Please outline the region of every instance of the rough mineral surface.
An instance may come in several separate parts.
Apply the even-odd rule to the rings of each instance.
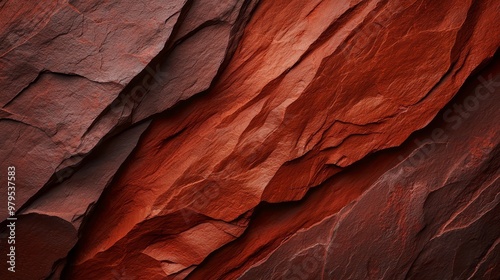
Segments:
[[[0,199],[1,279],[121,279],[125,280],[204,279],[498,279],[500,268],[500,58],[497,52],[500,45],[500,1],[494,0],[349,0],[150,0],[140,1],[84,0],[0,1]],[[10,165],[16,168],[15,214],[8,211],[7,171]],[[12,213],[15,219],[15,272],[9,271],[10,227]]]

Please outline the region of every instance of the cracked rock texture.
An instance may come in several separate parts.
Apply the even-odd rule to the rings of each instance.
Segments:
[[[1,279],[251,279],[499,279],[500,271],[500,125],[500,60],[497,52],[500,45],[500,2],[496,0],[349,0],[174,0],[170,1],[54,0],[5,0],[0,3],[0,182],[7,186],[7,166],[16,166],[16,273],[7,271],[7,190],[1,191]]]

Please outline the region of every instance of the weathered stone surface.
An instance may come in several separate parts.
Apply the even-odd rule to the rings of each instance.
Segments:
[[[274,205],[263,205],[257,212],[249,228],[241,238],[212,255],[199,269],[193,272],[190,279],[485,279],[496,279],[500,268],[498,261],[498,243],[500,231],[497,226],[500,203],[498,192],[499,166],[499,130],[493,122],[499,118],[500,88],[500,65],[497,58],[496,66],[483,71],[464,88],[427,128],[411,136],[401,147],[373,155],[324,183],[299,202]],[[463,107],[464,117],[453,110]]]
[[[497,24],[500,3],[494,0],[438,1],[231,0],[217,1],[42,1],[36,3],[7,1],[0,4],[0,129],[2,169],[16,165],[18,189],[16,199],[20,246],[19,268],[15,279],[491,279],[498,275],[498,166],[498,54],[500,31]],[[6,207],[0,207],[4,230]],[[60,244],[50,240],[49,234],[61,239]]]
[[[61,260],[65,258],[68,252],[74,245],[77,240],[77,231],[72,227],[70,223],[55,216],[51,216],[38,214],[29,214],[18,217],[16,224],[16,237],[15,251],[16,259],[15,272],[11,272],[7,270],[6,264],[2,264],[2,268],[0,275],[2,279],[44,279],[49,277],[52,273],[52,268]],[[8,234],[8,229],[2,222],[2,237]],[[2,253],[9,254],[4,248],[7,248],[2,241]]]
[[[240,216],[250,211],[262,201],[277,202],[300,199],[308,189],[371,153],[401,144],[410,134],[428,124],[440,109],[450,100],[473,70],[496,52],[499,41],[499,31],[490,32],[476,27],[492,23],[489,6],[497,6],[495,2],[439,3],[409,3],[404,8],[395,3],[352,3],[319,1],[315,3],[263,1],[259,6],[247,27],[238,51],[207,97],[194,100],[177,111],[155,121],[130,164],[111,188],[109,197],[103,197],[103,203],[84,238],[77,259],[76,271],[84,272],[103,265],[117,265],[119,258],[111,252],[128,250],[140,236],[151,243],[151,222],[159,220],[173,229],[178,229],[177,216],[191,210],[215,221],[223,220],[230,226]],[[377,36],[368,38],[364,49],[347,49],[349,45],[366,35],[364,30],[383,19],[383,24],[394,28],[382,28]],[[207,222],[188,219],[184,220],[190,231]],[[154,258],[159,262],[178,263],[168,256]],[[135,251],[151,257],[143,247],[137,246]],[[224,241],[226,232],[212,233]],[[170,237],[183,243],[181,234]],[[189,265],[199,264],[194,254]],[[199,243],[217,249],[215,245],[205,244],[200,238]],[[118,201],[113,198],[119,195],[123,198]]]
[[[12,136],[21,141],[14,149],[8,148],[0,154],[2,158],[26,158],[12,163],[23,167],[24,172],[37,175],[21,178],[23,184],[30,187],[18,197],[19,204],[23,204],[46,184],[53,184],[50,178],[57,177],[76,165],[90,153],[102,139],[130,125],[169,108],[177,102],[207,89],[222,63],[232,52],[239,38],[238,34],[256,1],[240,2],[228,1],[213,5],[211,14],[200,16],[200,4],[196,2],[177,1],[166,3],[155,1],[149,3],[133,2],[115,3],[111,1],[77,1],[69,2],[43,1],[37,4],[27,1],[22,4],[7,1],[0,12],[4,14],[5,21],[0,61],[0,88],[3,93],[1,97],[0,128],[4,131],[17,131],[17,135],[2,135],[2,142],[13,143]],[[137,107],[139,103],[144,104],[137,109],[132,120],[132,108]],[[143,102],[144,91],[152,91]],[[6,212],[2,208],[0,213],[4,219]],[[188,14],[179,21],[181,13]],[[173,87],[164,90],[165,84]],[[36,164],[28,165],[23,162],[31,162]],[[22,9],[15,14],[16,7]]]
[[[6,159],[30,176],[20,177],[20,183],[28,187],[18,197],[19,206],[23,205],[30,197],[36,194],[55,172],[65,168],[72,157],[86,155],[112,127],[101,128],[101,133],[88,133],[97,118],[118,95],[127,83],[142,70],[153,57],[159,53],[173,29],[185,1],[175,1],[163,5],[161,0],[143,4],[137,1],[128,1],[117,4],[112,1],[48,1],[5,1],[0,10],[3,27],[0,62],[1,117],[0,126],[1,131],[12,131],[14,135],[2,134],[1,142],[12,144],[0,154],[1,159]],[[5,218],[5,208],[0,213]]]
[[[146,76],[144,86],[135,89],[139,94],[145,94],[133,115],[133,120],[137,121],[154,114],[162,112],[179,102],[208,89],[226,57],[231,56],[235,49],[237,40],[241,35],[242,24],[246,23],[248,15],[253,9],[256,4],[255,0],[240,1],[232,0],[219,1],[215,3],[208,3],[204,1],[198,0],[193,2],[186,16],[185,24],[181,25],[176,36],[174,45],[166,59],[157,63],[148,74],[154,74],[152,86],[146,85],[151,78]]]

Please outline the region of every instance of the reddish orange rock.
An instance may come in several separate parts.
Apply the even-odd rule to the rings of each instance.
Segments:
[[[262,1],[247,27],[239,47],[232,60],[208,95],[194,100],[155,121],[129,164],[106,195],[86,233],[76,259],[75,276],[104,264],[116,266],[122,257],[114,254],[115,250],[152,255],[143,247],[137,246],[135,251],[129,249],[138,238],[151,245],[151,222],[157,220],[178,230],[178,215],[194,212],[206,218],[202,221],[184,219],[186,230],[193,231],[208,221],[225,221],[228,226],[263,201],[278,202],[301,199],[307,190],[371,153],[399,145],[413,132],[427,125],[437,113],[455,94],[472,71],[493,55],[499,44],[499,30],[491,31],[479,27],[492,24],[494,2],[470,2],[410,3],[402,7],[395,1],[381,4],[363,2],[350,4],[323,1],[315,3]],[[358,41],[367,34],[364,30],[380,24],[384,26],[378,35],[369,37],[364,48]],[[219,248],[200,239],[189,247],[208,246],[213,250]],[[155,257],[158,263],[177,263],[171,256]],[[212,237],[225,241],[226,231],[215,230]],[[188,267],[199,264],[199,257],[194,253],[190,260]],[[181,246],[185,246],[181,233],[171,237]]]
[[[261,205],[244,235],[212,255],[190,275],[189,279],[444,279],[496,279],[500,268],[498,261],[498,214],[500,203],[498,193],[499,163],[499,130],[492,122],[500,117],[497,107],[500,102],[500,65],[497,57],[495,66],[480,72],[439,114],[427,128],[414,134],[402,145],[396,149],[380,152],[361,161],[324,183],[299,202]],[[462,108],[465,117],[461,117],[456,108]]]
[[[229,0],[219,1],[68,1],[48,0],[35,3],[7,1],[0,5],[0,104],[0,138],[4,146],[0,151],[1,171],[14,164],[18,172],[16,206],[19,228],[19,272],[15,279],[461,279],[493,279],[498,273],[498,167],[498,52],[500,32],[497,22],[500,2],[494,0],[438,1]],[[5,231],[7,210],[0,206]]]

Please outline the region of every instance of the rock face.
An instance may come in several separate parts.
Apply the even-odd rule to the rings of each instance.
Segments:
[[[6,175],[8,166],[16,166],[16,272],[10,272],[3,249],[1,279],[485,279],[496,279],[500,273],[500,143],[500,61],[496,53],[500,45],[499,0],[435,1],[231,0],[217,1],[6,1],[0,4],[0,86],[1,172]],[[6,248],[9,235],[6,191],[1,192],[1,248]],[[0,180],[6,187],[8,179],[2,175]]]

